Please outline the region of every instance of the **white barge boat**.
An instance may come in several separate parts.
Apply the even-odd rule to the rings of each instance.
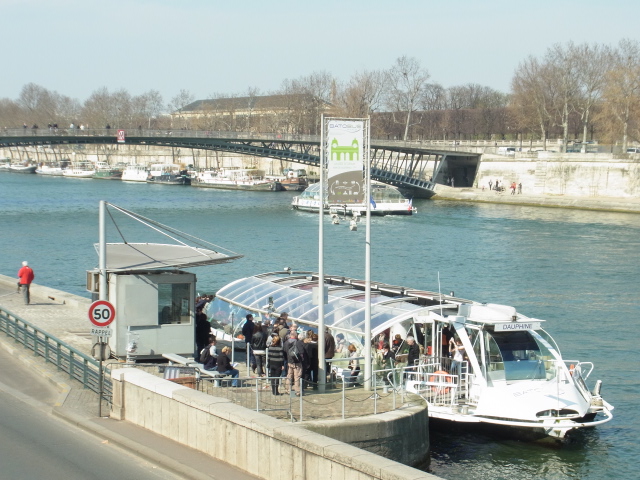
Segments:
[[[193,183],[194,186],[215,188],[219,189],[232,190],[267,191],[279,191],[283,189],[278,181],[267,179],[263,170],[253,169],[223,169],[219,170],[209,170],[203,171],[197,174]]]
[[[121,181],[141,182],[146,182],[149,176],[149,172],[146,165],[135,164],[127,165],[122,174]]]
[[[63,172],[63,176],[67,178],[93,178],[96,170],[94,165],[90,162],[76,162],[71,164],[71,166],[66,168]]]
[[[595,368],[592,362],[563,358],[555,341],[543,328],[544,320],[527,317],[511,306],[481,303],[432,292],[372,282],[371,303],[371,341],[383,333],[388,339],[413,335],[420,347],[419,360],[413,365],[406,365],[408,348],[406,340],[399,348],[393,371],[382,375],[374,370],[374,376],[390,383],[393,387],[420,395],[428,404],[431,420],[465,428],[480,427],[518,438],[535,439],[562,439],[570,432],[599,425],[611,420],[613,407],[602,398],[600,380],[589,390],[586,382]],[[307,329],[318,330],[318,306],[314,305],[312,290],[319,282],[315,273],[287,271],[267,273],[237,280],[220,289],[207,311],[213,328],[231,335],[238,331],[246,314],[251,313],[258,319],[276,311],[287,311],[290,319]],[[364,281],[343,277],[325,276],[325,283],[328,288],[328,303],[325,307],[324,323],[335,336],[342,332],[348,344],[363,348],[365,326]],[[447,353],[450,339],[455,339],[465,354],[454,362]]]
[[[412,204],[412,199],[406,199],[397,188],[380,182],[372,182],[371,186],[371,190],[373,201],[371,205],[371,215],[411,215],[417,212],[416,208]],[[293,197],[292,202],[292,208],[303,211],[318,212],[320,204],[320,184],[316,183],[309,186],[301,195]],[[357,205],[329,205],[325,200],[324,205],[324,209],[326,213],[335,213],[347,215],[366,215],[367,204]]]

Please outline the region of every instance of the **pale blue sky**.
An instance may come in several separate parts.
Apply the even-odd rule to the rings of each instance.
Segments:
[[[283,81],[324,70],[345,81],[357,70],[387,69],[400,55],[415,56],[431,74],[432,80],[446,87],[473,82],[508,92],[512,75],[519,62],[531,54],[541,56],[553,43],[570,41],[616,44],[621,38],[638,38],[639,0],[558,0],[554,1],[492,0],[482,1],[460,0],[387,1],[369,0],[316,1],[270,0],[221,1],[213,0],[111,0],[0,0],[3,72],[0,76],[0,97],[16,99],[23,85],[32,82],[83,101],[96,89],[104,86],[112,90],[126,88],[132,95],[155,89],[161,92],[166,103],[182,89],[187,89],[197,98],[205,98],[214,93],[244,93],[250,87],[258,87],[264,94],[279,87]]]

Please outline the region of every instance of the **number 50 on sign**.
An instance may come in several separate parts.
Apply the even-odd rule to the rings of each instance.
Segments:
[[[92,324],[97,327],[106,327],[114,321],[115,317],[115,308],[111,303],[105,300],[99,300],[92,303],[88,313],[89,319]]]

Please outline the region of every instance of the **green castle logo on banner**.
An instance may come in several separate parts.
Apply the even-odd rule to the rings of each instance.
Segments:
[[[359,144],[357,139],[354,139],[351,146],[339,146],[337,139],[334,138],[331,143],[330,154],[331,160],[336,161],[347,160],[351,161],[355,161],[360,159],[359,154]]]

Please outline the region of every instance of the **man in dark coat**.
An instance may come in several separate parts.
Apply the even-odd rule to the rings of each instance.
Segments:
[[[255,365],[256,361],[251,345],[254,329],[253,314],[246,314],[246,321],[242,328],[242,334],[246,343],[247,352],[249,352],[251,365]]]

